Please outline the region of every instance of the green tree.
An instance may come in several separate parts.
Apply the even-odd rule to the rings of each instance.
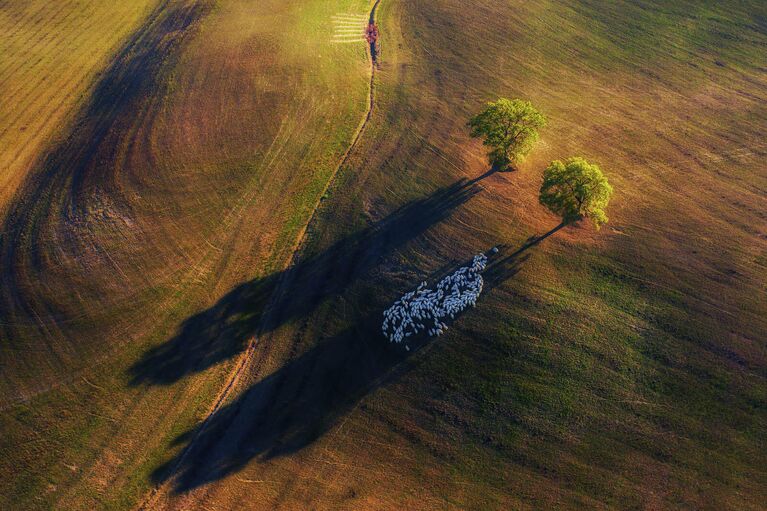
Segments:
[[[613,191],[605,176],[597,165],[588,163],[585,159],[578,157],[571,157],[564,162],[557,160],[553,161],[545,170],[539,198],[540,203],[556,214],[562,217],[562,226],[584,218],[590,219],[598,229],[602,224],[609,222],[605,211]]]
[[[494,102],[489,102],[484,110],[469,120],[470,135],[476,138],[481,137],[485,146],[489,147],[488,159],[495,168],[502,168],[521,160],[530,150],[539,137],[538,130],[546,125],[546,118],[528,102],[518,99],[511,100],[502,98]]]

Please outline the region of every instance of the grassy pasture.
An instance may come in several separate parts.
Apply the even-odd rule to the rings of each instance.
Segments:
[[[767,76],[760,58],[767,44],[765,8],[758,2],[605,2],[417,0],[381,3],[382,51],[373,118],[347,165],[342,168],[308,231],[308,242],[287,274],[281,268],[365,109],[368,67],[362,45],[331,45],[333,13],[364,13],[370,3],[315,1],[295,3],[222,1],[214,5],[170,1],[142,26],[98,85],[115,111],[82,111],[76,128],[38,171],[45,177],[24,190],[46,206],[16,205],[4,239],[2,297],[4,356],[1,507],[84,509],[133,507],[152,483],[169,483],[154,504],[157,508],[350,509],[760,509],[767,500],[763,447],[767,441],[767,355],[765,147]],[[377,334],[380,313],[395,297],[495,244],[505,245],[490,269],[479,307],[464,314],[446,335],[410,354],[388,347]],[[514,256],[516,249],[559,222],[536,204],[541,167],[575,152],[601,164],[616,189],[610,222],[599,234],[586,227],[568,228]],[[531,99],[552,121],[519,172],[487,175],[481,147],[466,137],[465,119],[497,95]],[[264,309],[273,309],[236,395],[211,417],[210,427],[184,461],[177,457],[187,445]],[[153,72],[125,99],[126,75],[148,62]],[[69,149],[93,138],[98,140],[83,156]]]
[[[166,499],[167,508],[248,506],[257,509],[558,509],[761,509],[767,497],[763,447],[767,438],[765,256],[767,230],[763,131],[767,122],[764,7],[760,3],[596,2],[466,2],[440,1],[382,2],[383,48],[373,121],[322,208],[285,295],[296,301],[261,340],[253,375],[236,400],[211,419],[211,428],[175,476],[175,490],[190,493]],[[464,314],[447,335],[409,355],[380,345],[380,311],[402,292],[497,243],[506,245],[487,275],[487,289],[477,309]],[[602,165],[616,189],[610,224],[598,233],[585,226],[567,229],[512,257],[531,235],[544,233],[559,222],[536,203],[541,170],[550,160],[578,153]],[[499,95],[531,99],[552,122],[519,172],[487,175],[481,147],[466,138],[465,120],[483,104]],[[176,439],[185,443],[195,428]]]

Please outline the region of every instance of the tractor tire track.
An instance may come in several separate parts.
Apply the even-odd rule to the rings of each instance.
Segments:
[[[91,99],[79,107],[65,137],[42,156],[18,191],[5,219],[0,237],[0,265],[4,270],[0,280],[0,337],[14,341],[5,346],[6,350],[26,351],[30,348],[17,339],[26,339],[28,330],[38,329],[44,341],[38,349],[56,363],[73,358],[74,346],[60,341],[66,337],[61,328],[68,319],[56,311],[38,294],[46,266],[54,259],[51,240],[58,236],[73,245],[72,217],[82,205],[84,181],[106,180],[112,176],[95,176],[90,166],[96,159],[100,148],[119,127],[124,116],[139,105],[144,94],[158,82],[169,65],[177,58],[187,35],[208,9],[202,2],[175,4],[169,0],[161,0],[147,15],[141,26],[126,39],[91,91]],[[28,385],[14,398],[1,402],[4,407],[23,401],[60,383]],[[105,258],[109,258],[109,253],[100,253]]]

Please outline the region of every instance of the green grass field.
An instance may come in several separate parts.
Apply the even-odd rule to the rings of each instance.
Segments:
[[[364,43],[338,43],[340,27],[357,25],[374,4],[363,0],[276,2],[163,0],[106,7],[88,1],[21,7],[0,1],[0,83],[5,83],[0,116],[14,121],[0,137],[3,231],[0,241],[0,407],[0,509],[764,509],[767,498],[767,173],[764,131],[767,126],[767,7],[760,2],[657,2],[382,0],[375,11],[382,35],[374,83],[372,116],[346,159],[367,110],[370,64]],[[460,316],[446,333],[409,353],[389,346],[379,332],[381,313],[399,295],[498,244],[502,249],[489,268],[479,305]],[[542,169],[552,160],[577,154],[599,163],[616,190],[606,227],[570,226],[516,255],[517,249],[560,222],[536,202]],[[482,146],[468,138],[465,121],[485,103],[500,96],[530,99],[550,120],[533,152],[515,173],[488,173]]]

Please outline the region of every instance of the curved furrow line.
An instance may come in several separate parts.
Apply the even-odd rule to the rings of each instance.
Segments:
[[[154,82],[167,58],[159,59],[156,54],[178,46],[185,28],[191,25],[202,13],[202,4],[194,4],[169,10],[165,0],[149,15],[143,27],[129,39],[93,92],[93,100],[83,108],[69,138],[39,163],[37,173],[30,176],[6,218],[0,244],[0,260],[4,269],[0,294],[0,310],[4,319],[0,329],[10,348],[27,338],[17,327],[15,319],[33,317],[44,343],[52,352],[52,361],[60,358],[60,352],[71,358],[75,346],[56,346],[63,336],[58,323],[43,321],[44,317],[57,317],[55,306],[35,290],[45,291],[50,276],[45,269],[58,262],[60,248],[73,240],[67,229],[86,195],[83,187],[96,159],[103,156],[102,147],[130,110]],[[110,179],[104,175],[89,177],[98,180]]]

